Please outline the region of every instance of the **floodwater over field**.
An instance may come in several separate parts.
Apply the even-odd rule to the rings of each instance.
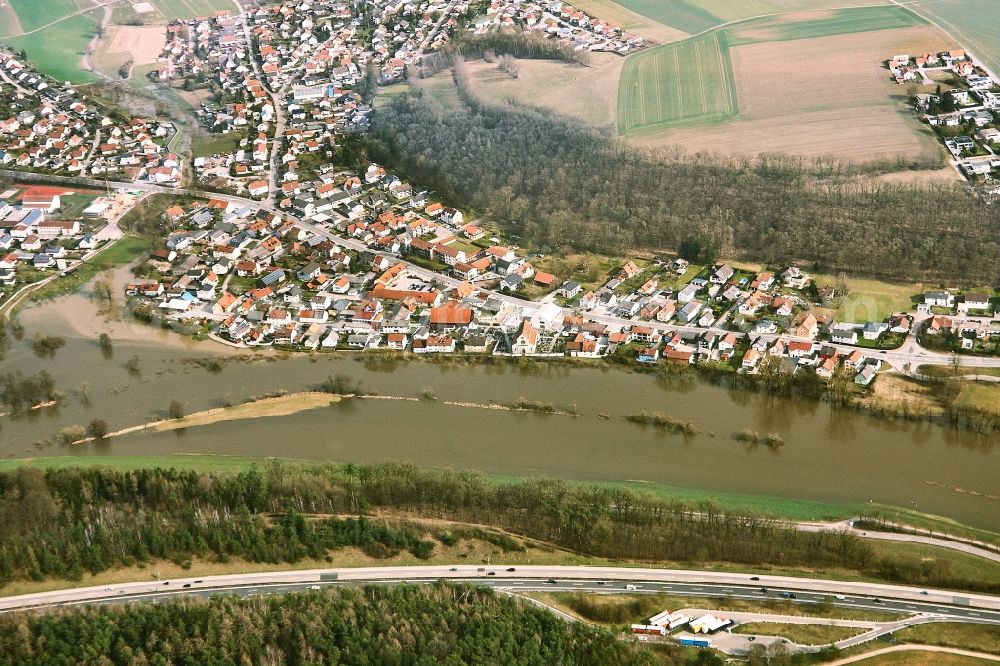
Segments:
[[[668,381],[624,370],[544,364],[523,370],[514,365],[365,362],[358,354],[283,355],[258,351],[250,361],[234,357],[234,351],[213,342],[201,343],[145,326],[104,321],[86,296],[76,295],[26,310],[20,315],[27,334],[9,351],[1,372],[47,370],[66,399],[63,405],[17,418],[0,417],[0,456],[9,457],[100,454],[157,455],[176,453],[203,453],[365,462],[394,461],[495,473],[609,481],[637,480],[724,492],[767,495],[835,502],[882,502],[947,516],[988,529],[1000,530],[1000,438],[932,425],[880,419],[818,403],[771,397],[690,379]],[[429,387],[437,401],[353,400],[289,415],[218,423],[168,432],[140,432],[93,444],[35,446],[37,441],[54,438],[63,428],[103,417],[114,430],[165,417],[169,401],[181,400],[189,413],[276,392],[311,390],[331,375],[347,375],[368,393],[415,397]],[[630,423],[624,418],[643,410],[658,411],[693,424],[698,432],[688,437]],[[449,405],[444,402],[511,403],[520,397],[549,403],[576,416],[515,412]],[[36,357],[29,342],[37,331],[64,336],[67,344],[51,358]],[[780,434],[787,444],[777,449],[740,443],[732,435],[746,429]],[[113,354],[104,355],[96,340],[102,330],[113,334]],[[207,369],[193,361],[224,359],[221,368]],[[139,358],[139,375],[125,367],[132,356]]]

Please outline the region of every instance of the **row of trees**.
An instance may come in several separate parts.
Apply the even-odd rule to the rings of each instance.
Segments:
[[[612,631],[578,623],[567,623],[545,610],[486,589],[439,585],[420,587],[339,587],[320,592],[298,593],[239,602],[231,597],[204,600],[192,599],[165,604],[137,604],[58,610],[47,614],[0,615],[0,665],[83,663],[108,664],[310,664],[379,665],[495,664],[636,665],[702,663],[722,663],[718,660],[689,661],[678,647],[666,647],[656,656],[638,644],[618,640]]]
[[[211,475],[179,470],[145,469],[124,472],[98,469],[20,470],[0,474],[0,579],[70,577],[145,560],[170,559],[181,562],[193,556],[221,560],[236,556],[255,561],[293,562],[306,557],[319,558],[344,545],[360,546],[374,556],[390,555],[405,549],[419,557],[428,557],[436,547],[423,528],[402,524],[392,527],[364,518],[344,520],[324,516],[394,512],[489,526],[595,556],[656,561],[715,562],[784,566],[834,566],[888,579],[997,592],[998,581],[972,580],[950,570],[946,561],[878,557],[866,543],[845,532],[804,533],[778,521],[740,512],[724,513],[710,504],[692,506],[622,489],[570,485],[559,481],[529,480],[496,485],[480,474],[421,470],[404,465],[288,467],[276,463],[265,470],[255,468],[235,475]],[[440,543],[452,544],[456,534],[433,534]]]
[[[679,151],[649,152],[625,146],[605,132],[547,112],[509,105],[499,108],[480,103],[455,76],[464,103],[461,109],[446,109],[427,95],[400,96],[376,114],[368,146],[371,157],[398,169],[454,204],[472,207],[514,236],[548,250],[568,247],[613,254],[642,249],[683,248],[693,257],[743,256],[775,264],[811,260],[824,269],[904,279],[956,279],[992,282],[1000,265],[1000,211],[961,188],[937,185],[932,188],[880,182],[845,164],[775,155],[746,158],[691,155]]]

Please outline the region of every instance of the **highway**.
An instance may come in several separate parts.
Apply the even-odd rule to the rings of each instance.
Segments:
[[[795,595],[793,602],[803,604],[826,602],[845,608],[862,608],[909,614],[927,614],[945,619],[1000,624],[1000,597],[931,590],[884,584],[714,572],[641,568],[570,566],[517,566],[513,572],[503,565],[488,567],[442,566],[407,566],[285,571],[182,578],[165,581],[145,581],[61,590],[0,598],[0,612],[71,605],[102,604],[125,602],[158,602],[183,596],[207,597],[220,594],[231,594],[246,597],[306,590],[317,585],[423,583],[445,580],[450,582],[480,584],[514,592],[539,591],[574,591],[649,594],[662,592],[690,596],[760,599],[781,599],[782,591]],[[336,575],[336,581],[322,580]]]

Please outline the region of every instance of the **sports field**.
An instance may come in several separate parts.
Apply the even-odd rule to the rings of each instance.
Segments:
[[[995,0],[922,0],[913,4],[913,9],[937,23],[980,59],[996,73],[1000,72],[1000,3]]]
[[[3,42],[17,50],[23,49],[31,61],[39,71],[56,79],[80,83],[88,83],[96,80],[96,76],[82,69],[81,61],[84,53],[95,32],[98,21],[96,12],[89,12],[85,14],[74,16],[37,32],[16,37],[4,38]]]
[[[739,112],[735,82],[725,32],[719,31],[699,37],[654,48],[637,54],[626,60],[619,82],[618,107],[618,127],[621,134],[637,130],[719,122],[735,116]]]

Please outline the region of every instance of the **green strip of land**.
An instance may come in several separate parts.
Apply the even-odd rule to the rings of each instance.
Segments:
[[[619,487],[648,493],[660,499],[691,503],[711,503],[723,510],[751,511],[763,516],[798,521],[834,521],[877,512],[895,522],[954,536],[1000,544],[1000,535],[968,526],[950,519],[886,505],[863,503],[828,503],[790,498],[733,493],[721,493],[704,490],[640,482],[568,481],[573,484],[609,488]],[[335,463],[330,461],[288,459],[273,457],[252,457],[199,454],[179,454],[155,456],[122,456],[84,455],[24,458],[0,460],[0,472],[23,465],[43,469],[86,466],[125,470],[156,467],[173,468],[203,472],[237,472],[249,469],[251,465],[263,466],[277,460],[285,464],[306,467]],[[524,479],[511,475],[486,475],[494,483],[507,483]]]

